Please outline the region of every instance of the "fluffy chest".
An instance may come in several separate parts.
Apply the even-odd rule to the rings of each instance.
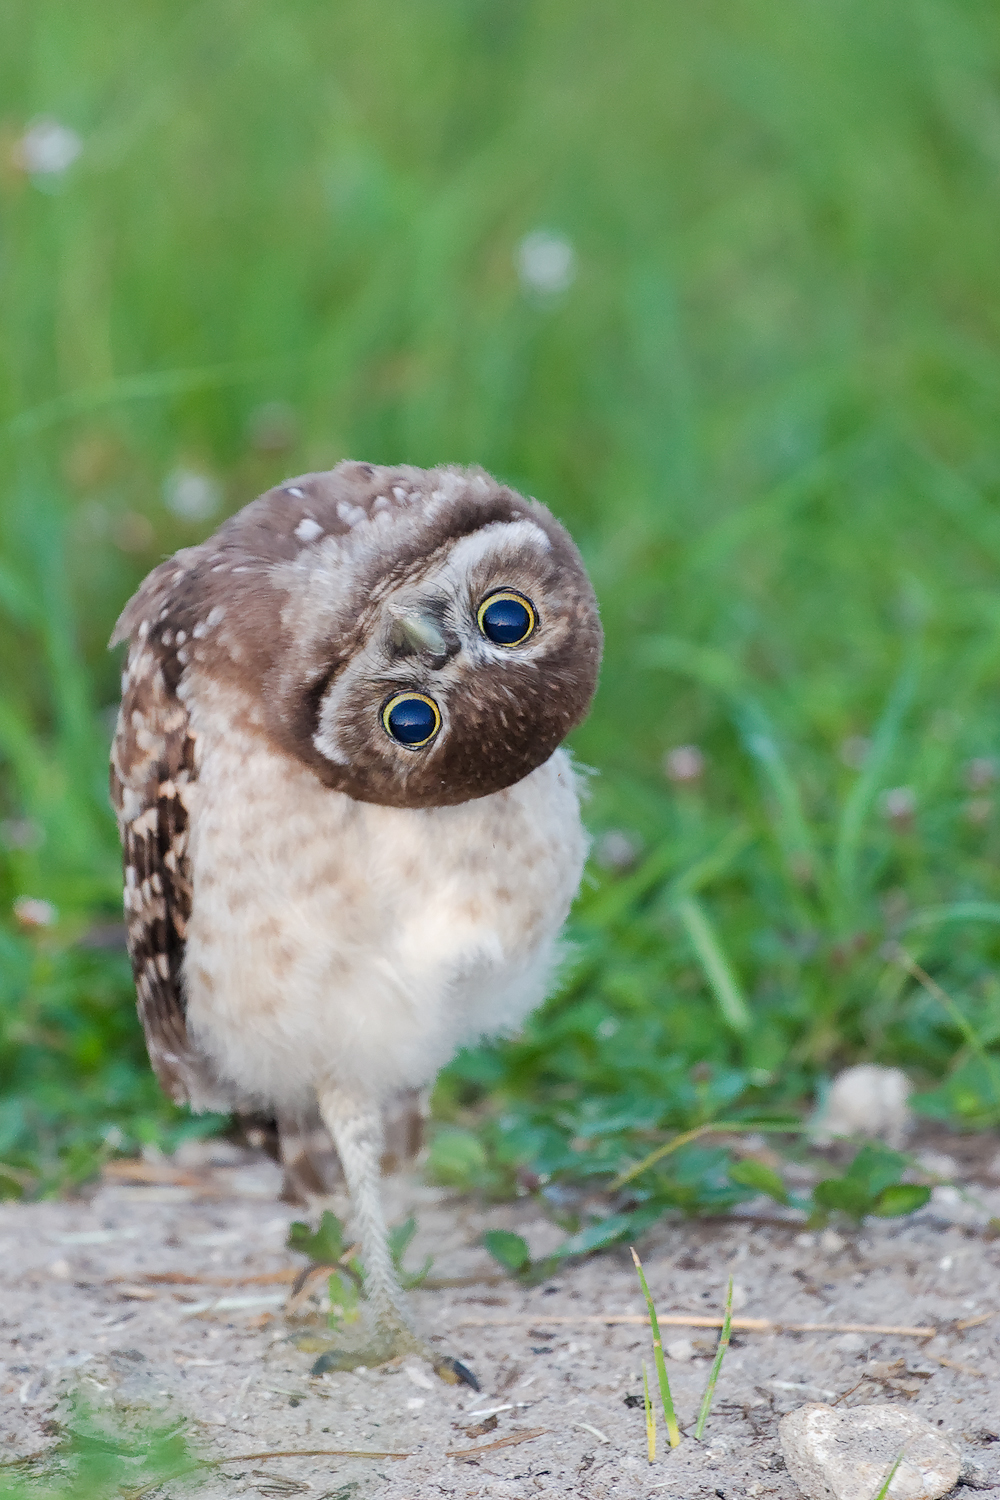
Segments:
[[[189,1027],[222,1076],[244,1095],[295,1107],[326,1080],[356,1081],[383,1095],[427,1081],[462,1042],[515,1025],[543,997],[554,958],[555,942],[580,879],[585,847],[571,765],[562,750],[526,779],[504,792],[450,808],[398,809],[357,802],[320,784],[311,772],[274,753],[252,732],[215,733],[209,723],[203,731],[197,793],[190,825],[194,892],[184,972]]]

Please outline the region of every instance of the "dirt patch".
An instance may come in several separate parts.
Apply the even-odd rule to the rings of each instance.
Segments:
[[[476,1243],[485,1227],[515,1228],[540,1255],[562,1237],[529,1200],[484,1211],[401,1175],[385,1184],[394,1218],[416,1211],[420,1229],[407,1258],[415,1265],[433,1253],[437,1278],[479,1277],[472,1285],[413,1293],[417,1316],[436,1344],[474,1367],[483,1392],[446,1387],[419,1361],[375,1371],[309,1376],[313,1357],[290,1344],[281,1313],[289,1271],[303,1263],[283,1248],[289,1220],[302,1214],[277,1202],[278,1174],[267,1161],[231,1156],[226,1164],[139,1186],[107,1181],[89,1201],[4,1206],[0,1212],[0,1261],[4,1290],[0,1368],[0,1453],[10,1458],[46,1445],[70,1388],[124,1411],[185,1414],[205,1455],[325,1448],[409,1452],[404,1460],[325,1457],[249,1460],[212,1472],[198,1493],[205,1497],[282,1493],[341,1499],[551,1495],[598,1497],[796,1496],[781,1459],[776,1426],[781,1415],[808,1400],[902,1403],[936,1423],[1000,1487],[1000,1242],[989,1239],[988,1220],[1000,1214],[1000,1189],[986,1171],[968,1191],[939,1187],[927,1208],[906,1221],[869,1221],[857,1235],[804,1233],[801,1225],[747,1220],[663,1225],[644,1238],[643,1259],[659,1310],[678,1317],[718,1315],[732,1275],[739,1315],[787,1323],[927,1325],[934,1337],[831,1331],[738,1332],[726,1358],[704,1443],[690,1438],[714,1343],[711,1330],[670,1326],[663,1333],[684,1442],[647,1464],[639,1363],[650,1358],[649,1331],[639,1323],[604,1321],[643,1313],[643,1304],[625,1248],[573,1267],[534,1290],[491,1280],[496,1268]],[[942,1136],[935,1149],[959,1163],[962,1143]],[[192,1493],[178,1482],[165,1493]]]

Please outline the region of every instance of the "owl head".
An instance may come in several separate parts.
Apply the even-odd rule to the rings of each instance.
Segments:
[[[247,506],[201,546],[183,551],[153,572],[123,613],[114,640],[144,633],[144,646],[158,651],[180,696],[227,689],[275,746],[309,765],[322,782],[359,800],[402,807],[443,806],[478,798],[510,786],[541,765],[587,713],[596,685],[603,640],[594,593],[570,535],[540,503],[519,496],[478,470],[393,468],[351,462],[286,482]]]

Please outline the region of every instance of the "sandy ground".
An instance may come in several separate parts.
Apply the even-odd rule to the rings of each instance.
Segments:
[[[776,1425],[781,1414],[808,1400],[905,1403],[943,1428],[978,1467],[978,1483],[1000,1483],[1000,1242],[990,1238],[989,1218],[1000,1215],[1000,1184],[980,1151],[967,1192],[939,1187],[929,1208],[906,1221],[869,1221],[857,1235],[803,1233],[801,1224],[729,1220],[661,1226],[643,1240],[644,1263],[661,1314],[717,1315],[731,1275],[740,1316],[829,1324],[856,1322],[934,1327],[932,1337],[835,1332],[739,1332],[725,1360],[705,1441],[690,1436],[715,1340],[710,1331],[670,1326],[663,1335],[684,1441],[646,1462],[640,1362],[651,1355],[648,1330],[639,1323],[607,1323],[608,1316],[643,1313],[635,1277],[625,1248],[585,1262],[530,1290],[494,1279],[495,1266],[475,1243],[485,1227],[516,1228],[540,1254],[562,1237],[530,1200],[485,1210],[399,1175],[385,1184],[393,1217],[416,1211],[420,1230],[407,1256],[413,1266],[433,1252],[435,1277],[476,1279],[470,1284],[412,1294],[418,1320],[439,1348],[455,1354],[476,1370],[483,1391],[446,1387],[415,1359],[393,1368],[310,1377],[313,1359],[291,1342],[281,1309],[288,1286],[266,1278],[304,1263],[283,1248],[289,1220],[302,1214],[277,1202],[278,1171],[264,1160],[241,1157],[223,1143],[212,1162],[174,1182],[136,1186],[107,1180],[90,1199],[0,1208],[0,1454],[9,1459],[47,1445],[73,1388],[133,1418],[147,1411],[187,1415],[199,1450],[206,1456],[311,1448],[386,1450],[411,1454],[404,1458],[252,1458],[208,1472],[200,1497],[303,1494],[319,1500],[412,1500],[426,1496],[742,1496],[796,1496],[781,1459]],[[178,1480],[161,1493],[178,1497],[196,1492]]]

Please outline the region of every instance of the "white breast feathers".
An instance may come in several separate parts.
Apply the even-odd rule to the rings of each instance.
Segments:
[[[188,1026],[193,1039],[242,1097],[287,1109],[305,1108],[323,1083],[349,1082],[383,1098],[428,1081],[461,1044],[512,1028],[544,997],[556,956],[556,940],[578,885],[586,850],[573,768],[564,750],[508,790],[450,808],[406,809],[363,803],[323,787],[311,771],[277,754],[252,729],[237,730],[217,700],[209,713],[187,702],[200,745],[199,775],[191,820],[193,898],[184,965]]]

